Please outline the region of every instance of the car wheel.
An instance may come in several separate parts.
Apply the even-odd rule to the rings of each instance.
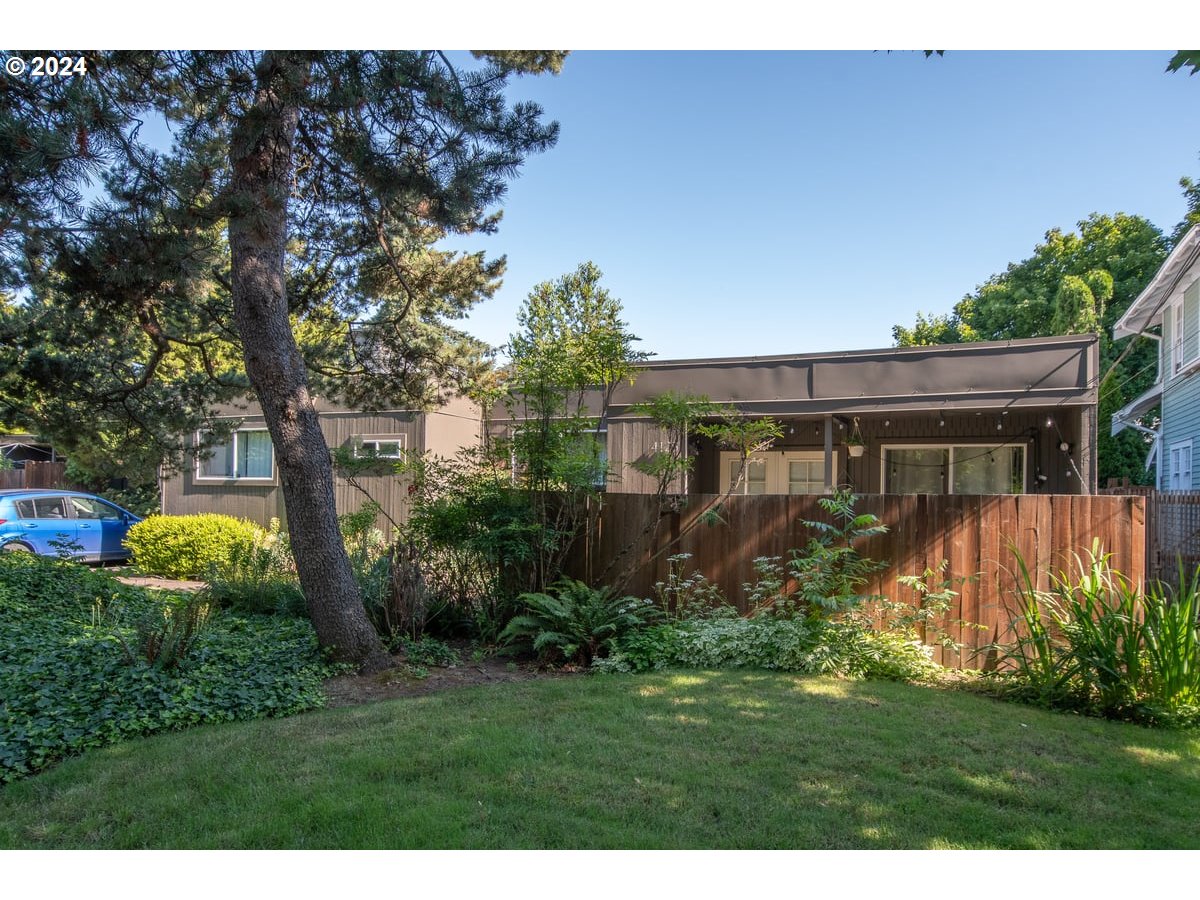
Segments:
[[[19,552],[32,553],[33,551],[31,547],[25,544],[17,542],[11,542],[0,547],[0,551],[7,552]]]

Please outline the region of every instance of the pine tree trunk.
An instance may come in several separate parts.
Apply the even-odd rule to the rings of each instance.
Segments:
[[[308,386],[306,370],[291,330],[285,284],[285,253],[287,238],[287,208],[293,169],[293,148],[300,110],[287,99],[308,71],[308,63],[301,54],[267,53],[259,64],[256,103],[235,128],[230,151],[233,209],[228,226],[232,265],[232,296],[235,321],[244,349],[245,369],[260,401],[275,450],[291,543],[302,588],[321,647],[330,649],[335,659],[353,662],[366,672],[384,669],[391,663],[363,608],[358,586],[338,528],[334,497],[332,463]]]

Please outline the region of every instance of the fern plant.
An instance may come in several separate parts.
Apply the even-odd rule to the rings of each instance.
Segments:
[[[174,670],[192,650],[209,622],[213,612],[212,605],[201,591],[162,603],[160,607],[146,612],[133,623],[135,640],[132,646],[118,631],[111,636],[121,645],[128,663],[134,665],[142,661],[152,669],[162,671]]]
[[[546,662],[576,663],[587,667],[595,657],[608,654],[617,638],[657,620],[661,614],[651,601],[628,596],[618,597],[608,588],[593,588],[582,582],[565,578],[552,585],[547,593],[535,592],[522,594],[518,599],[526,611],[511,620],[499,637],[502,642],[512,647],[530,651]]]

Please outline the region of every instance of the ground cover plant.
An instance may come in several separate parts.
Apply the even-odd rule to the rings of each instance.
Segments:
[[[25,554],[0,554],[0,784],[33,773],[61,758],[136,736],[204,723],[290,714],[322,704],[321,680],[329,672],[317,650],[315,635],[307,621],[295,618],[232,614],[218,610],[203,594],[180,596],[123,585],[104,571],[93,571],[77,564]]]
[[[631,676],[548,678],[310,713],[285,719],[223,724],[142,739],[98,750],[0,790],[0,847],[424,848],[1198,848],[1194,820],[1200,797],[1200,737],[1051,712],[966,693],[881,681],[857,681],[759,672],[696,672]]]

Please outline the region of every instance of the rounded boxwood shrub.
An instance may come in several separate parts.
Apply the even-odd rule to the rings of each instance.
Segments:
[[[222,514],[200,514],[183,516],[152,516],[134,525],[125,537],[125,544],[133,553],[134,563],[143,573],[172,578],[187,578],[207,575],[215,568],[219,573],[227,568],[234,553],[251,546],[267,533],[261,527],[249,521]]]

